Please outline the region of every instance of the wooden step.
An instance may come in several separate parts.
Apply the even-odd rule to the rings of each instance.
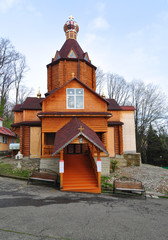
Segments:
[[[101,193],[101,189],[100,189],[97,187],[93,188],[76,188],[78,189],[70,188],[65,188],[60,191],[76,192],[80,192],[93,193]]]
[[[63,189],[60,190],[64,191],[83,192],[87,192],[100,193],[101,189],[98,188],[98,184],[95,173],[88,155],[81,154],[73,155],[75,154],[70,155],[70,154],[64,156],[64,166],[63,185]]]

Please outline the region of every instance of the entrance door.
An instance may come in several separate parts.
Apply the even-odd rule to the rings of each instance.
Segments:
[[[82,152],[82,144],[69,144],[67,147],[67,153],[70,154],[81,154]]]

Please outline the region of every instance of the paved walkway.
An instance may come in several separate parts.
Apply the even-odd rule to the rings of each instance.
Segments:
[[[71,193],[61,192],[51,187],[47,186],[29,185],[24,181],[5,178],[0,177],[0,239],[4,240],[46,240],[50,239],[95,240],[113,240],[111,239],[120,240],[166,240],[168,235],[167,221],[168,211],[168,199],[149,199],[145,200],[139,199],[115,198],[109,195],[102,195],[75,193]]]

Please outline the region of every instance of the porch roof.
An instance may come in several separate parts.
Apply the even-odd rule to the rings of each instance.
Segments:
[[[65,125],[56,133],[54,145],[54,150],[52,156],[56,155],[58,152],[64,148],[80,135],[84,137],[89,141],[95,145],[100,150],[108,155],[109,155],[105,147],[100,139],[95,132],[91,129],[89,127],[76,117],[69,122]],[[83,130],[78,129],[82,126]]]

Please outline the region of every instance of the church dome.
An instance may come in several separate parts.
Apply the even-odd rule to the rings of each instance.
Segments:
[[[67,20],[64,26],[64,30],[66,35],[66,39],[75,39],[76,41],[77,37],[77,33],[79,32],[79,27],[76,21],[72,20],[75,18],[71,16],[73,15],[69,16],[69,20]]]

